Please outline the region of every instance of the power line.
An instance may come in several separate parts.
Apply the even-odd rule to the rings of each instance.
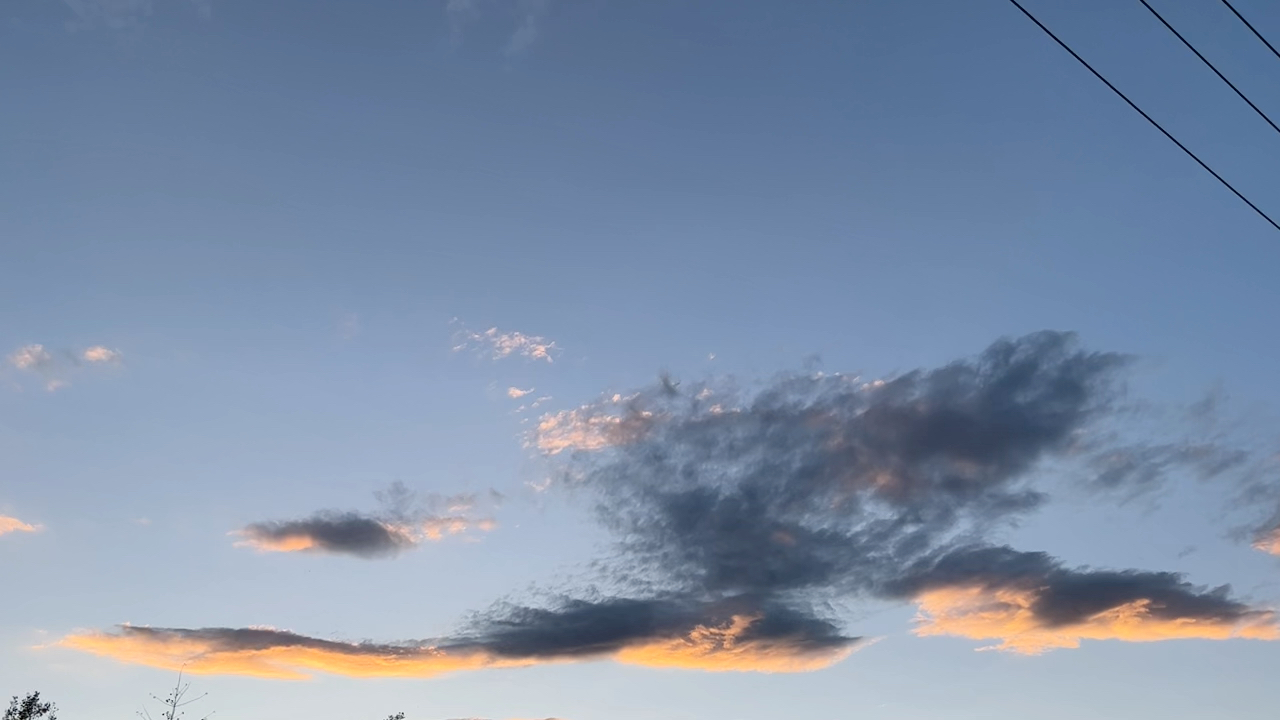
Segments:
[[[1218,181],[1276,229],[1280,231],[1280,224],[1275,221],[1178,140],[1107,79],[1016,0],[1010,0],[1011,3],[1059,45],[1125,102]]]
[[[1265,121],[1279,134],[1280,128],[1201,53],[1145,0],[1139,0],[1159,21],[1242,99]]]
[[[1237,18],[1241,20],[1250,31],[1271,50],[1271,52],[1280,58],[1280,52],[1246,19],[1241,14],[1228,0],[1221,0],[1231,11]]]

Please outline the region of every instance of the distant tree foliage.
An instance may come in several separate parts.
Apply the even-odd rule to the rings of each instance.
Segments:
[[[42,700],[39,692],[32,692],[23,697],[13,696],[9,705],[0,720],[57,720],[57,708],[54,703]],[[163,705],[164,709],[160,717],[164,720],[179,720],[184,714],[183,707],[204,697],[185,698],[191,684],[184,682],[179,672],[178,682],[173,691],[164,698],[152,696]],[[406,716],[403,711],[388,716],[386,720],[405,720]],[[144,710],[138,714],[144,718],[152,718],[148,711]]]
[[[21,699],[17,696],[13,696],[11,701],[1,720],[57,720],[56,711],[56,704],[41,700],[40,692],[32,692]]]

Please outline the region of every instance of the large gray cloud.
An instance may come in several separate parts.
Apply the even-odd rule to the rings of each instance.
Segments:
[[[996,549],[971,550],[1001,524],[1036,509],[1047,500],[1045,461],[1075,461],[1094,471],[1089,487],[1138,491],[1178,469],[1211,478],[1243,465],[1246,453],[1212,444],[1138,444],[1092,430],[1115,417],[1122,394],[1121,373],[1130,362],[1123,355],[1087,351],[1068,333],[1044,332],[994,344],[976,358],[871,384],[845,375],[786,375],[750,395],[702,385],[683,392],[672,382],[543,419],[533,443],[565,463],[564,484],[594,497],[601,520],[618,535],[621,552],[613,568],[614,577],[639,578],[650,587],[700,598],[741,598],[742,602],[783,603],[818,620],[830,620],[822,610],[826,600],[856,598],[905,599],[939,589],[923,580],[922,563],[935,563],[935,581],[946,568],[975,567],[970,577],[955,571],[946,576],[954,587],[983,588],[982,563],[1022,564],[1024,584],[1036,578],[1046,582],[1024,621],[1054,626],[1058,598],[1098,613],[1142,606],[1149,630],[1177,620],[1228,631],[1271,618],[1227,597],[1227,590],[1203,591],[1164,573],[1065,570],[1045,555]],[[1007,588],[1023,588],[1010,577]]]
[[[627,400],[621,414],[643,428],[602,450],[578,453],[569,463],[569,483],[596,493],[601,517],[622,539],[629,560],[640,559],[668,583],[711,593],[767,595],[816,588],[863,586],[958,533],[980,532],[994,522],[1033,510],[1046,499],[1029,472],[1042,457],[1066,451],[1092,418],[1106,412],[1117,395],[1117,373],[1128,361],[1121,355],[1081,351],[1069,334],[1044,333],[994,344],[978,358],[871,384],[843,375],[785,375],[749,398],[726,396],[704,387],[680,396],[665,385]]]

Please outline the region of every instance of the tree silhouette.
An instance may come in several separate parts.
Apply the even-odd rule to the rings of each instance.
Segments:
[[[55,703],[49,702],[41,702],[40,692],[32,692],[23,698],[13,696],[10,704],[3,716],[2,720],[57,720]]]
[[[185,716],[185,707],[205,697],[205,695],[188,698],[186,696],[190,689],[190,682],[183,683],[183,674],[180,669],[174,689],[164,698],[152,695],[152,699],[161,703],[163,709],[160,715],[160,720],[178,720]],[[153,716],[145,708],[137,714],[144,720],[154,720]],[[204,716],[199,720],[207,720],[213,713]]]

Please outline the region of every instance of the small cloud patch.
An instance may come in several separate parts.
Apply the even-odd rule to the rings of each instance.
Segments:
[[[561,350],[554,341],[541,336],[531,335],[516,331],[503,331],[494,326],[482,331],[474,331],[455,321],[459,325],[459,329],[455,334],[454,352],[470,351],[496,361],[515,356],[522,357],[529,360],[552,363]]]
[[[34,524],[30,524],[13,517],[4,516],[0,516],[0,537],[10,533],[21,532],[30,533],[39,532],[44,527]]]

